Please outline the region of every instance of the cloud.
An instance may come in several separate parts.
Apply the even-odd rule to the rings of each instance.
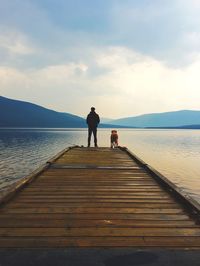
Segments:
[[[93,59],[91,65],[87,62],[73,62],[63,65],[53,65],[38,69],[25,71],[21,71],[9,68],[0,68],[0,87],[3,95],[31,101],[56,110],[75,113],[84,116],[90,106],[94,104],[102,116],[113,117],[120,117],[152,112],[185,109],[199,109],[199,102],[200,94],[199,90],[200,82],[199,74],[200,60],[200,54],[195,63],[183,69],[173,69],[168,67],[157,60],[151,57],[140,54],[124,47],[105,47],[101,50],[97,49],[96,55]],[[101,69],[98,75],[91,77],[90,70],[95,67]]]
[[[136,4],[131,1],[120,2],[116,5],[113,6],[112,14],[113,32],[116,41],[132,49],[160,60],[171,67],[183,67],[195,61],[192,55],[195,52],[200,53],[200,46],[192,46],[194,40],[191,40],[191,36],[194,32],[198,35],[200,31],[199,27],[200,23],[199,10],[199,6],[198,1],[177,0],[169,1],[140,1],[140,4]]]
[[[21,99],[37,103],[56,110],[72,112],[81,115],[85,113],[92,104],[101,112],[103,116],[116,117],[152,112],[182,109],[199,109],[198,100],[200,96],[199,90],[200,42],[200,19],[199,14],[200,8],[199,1],[195,0],[152,1],[112,0],[83,1],[79,0],[69,1],[60,0],[56,1],[50,0],[24,0],[6,1],[0,0],[1,5],[0,16],[0,59],[0,89],[2,94],[11,98]]]
[[[19,38],[14,44],[12,37],[8,41],[13,45],[7,45],[7,49],[18,54],[29,53],[31,48],[30,43],[39,51],[29,60],[21,60],[20,65],[26,67],[42,66],[54,64],[64,64],[62,60],[77,61],[83,60],[87,53],[88,46],[122,46],[142,54],[153,57],[171,67],[174,68],[184,67],[195,61],[196,54],[200,53],[199,38],[200,33],[199,0],[187,1],[189,0],[149,1],[145,0],[137,1],[126,0],[122,1],[115,0],[105,1],[98,0],[93,2],[88,0],[84,1],[66,1],[60,0],[56,1],[46,0],[42,1],[36,0],[17,0],[13,1],[2,1],[1,5],[0,18],[1,25],[8,27],[10,30],[10,37],[15,31],[24,35],[27,39]],[[8,42],[4,40],[3,43]]]
[[[34,53],[34,50],[28,42],[27,38],[22,34],[18,32],[10,31],[6,31],[1,29],[0,32],[0,49],[4,49],[9,55],[10,56],[22,55],[26,55]]]

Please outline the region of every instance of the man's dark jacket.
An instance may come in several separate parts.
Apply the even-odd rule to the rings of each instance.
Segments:
[[[88,115],[86,120],[89,128],[96,128],[98,125],[100,121],[99,115],[95,112],[90,112]]]

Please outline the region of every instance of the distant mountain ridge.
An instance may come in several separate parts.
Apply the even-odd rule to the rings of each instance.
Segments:
[[[32,103],[27,102],[23,101],[15,100],[0,96],[0,110],[1,114],[0,119],[0,127],[16,127],[49,128],[87,128],[86,119],[69,113],[57,112]],[[117,126],[109,124],[100,123],[99,128],[112,128]],[[124,126],[117,125],[120,129],[120,127],[124,128]]]
[[[84,119],[78,116],[67,113],[62,113],[51,110],[32,103],[10,99],[0,96],[0,108],[1,112],[0,121],[0,127],[51,127],[55,128],[64,127],[73,127],[77,128],[87,127],[86,123]]]
[[[188,125],[193,125],[191,126],[195,127],[195,125],[200,125],[200,111],[184,110],[179,110],[181,111],[166,112],[162,113],[158,113],[146,114],[138,116],[119,119],[112,120],[112,124],[115,125],[119,124],[119,125],[135,127],[143,127],[141,128],[150,127],[184,127]]]
[[[81,117],[68,113],[57,112],[32,103],[10,99],[0,96],[0,109],[1,113],[0,120],[0,127],[30,127],[53,128],[86,128],[87,126],[85,119]],[[132,128],[136,127],[141,128],[171,128],[200,129],[200,111],[183,110],[179,111],[160,113],[147,114],[138,116],[119,119],[112,119],[109,123],[109,119],[103,117],[101,123],[99,126],[101,128],[110,128],[117,127],[122,128],[127,127]]]

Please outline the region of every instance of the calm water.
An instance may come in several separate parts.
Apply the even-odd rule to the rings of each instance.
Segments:
[[[200,202],[200,130],[145,130],[118,129],[120,146],[127,146],[130,150],[171,180],[180,188],[189,194],[194,198]],[[76,130],[70,129],[65,130],[61,129],[0,129],[0,187],[2,190],[18,179],[30,173],[57,153],[63,149],[74,144],[86,146],[87,134],[87,129]],[[98,146],[109,146],[110,129],[99,129],[98,134]]]

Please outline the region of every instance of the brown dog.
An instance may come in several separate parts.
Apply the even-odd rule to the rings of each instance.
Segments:
[[[111,133],[111,138],[110,136],[111,144],[111,148],[114,148],[118,146],[118,137],[117,130],[112,130]]]

